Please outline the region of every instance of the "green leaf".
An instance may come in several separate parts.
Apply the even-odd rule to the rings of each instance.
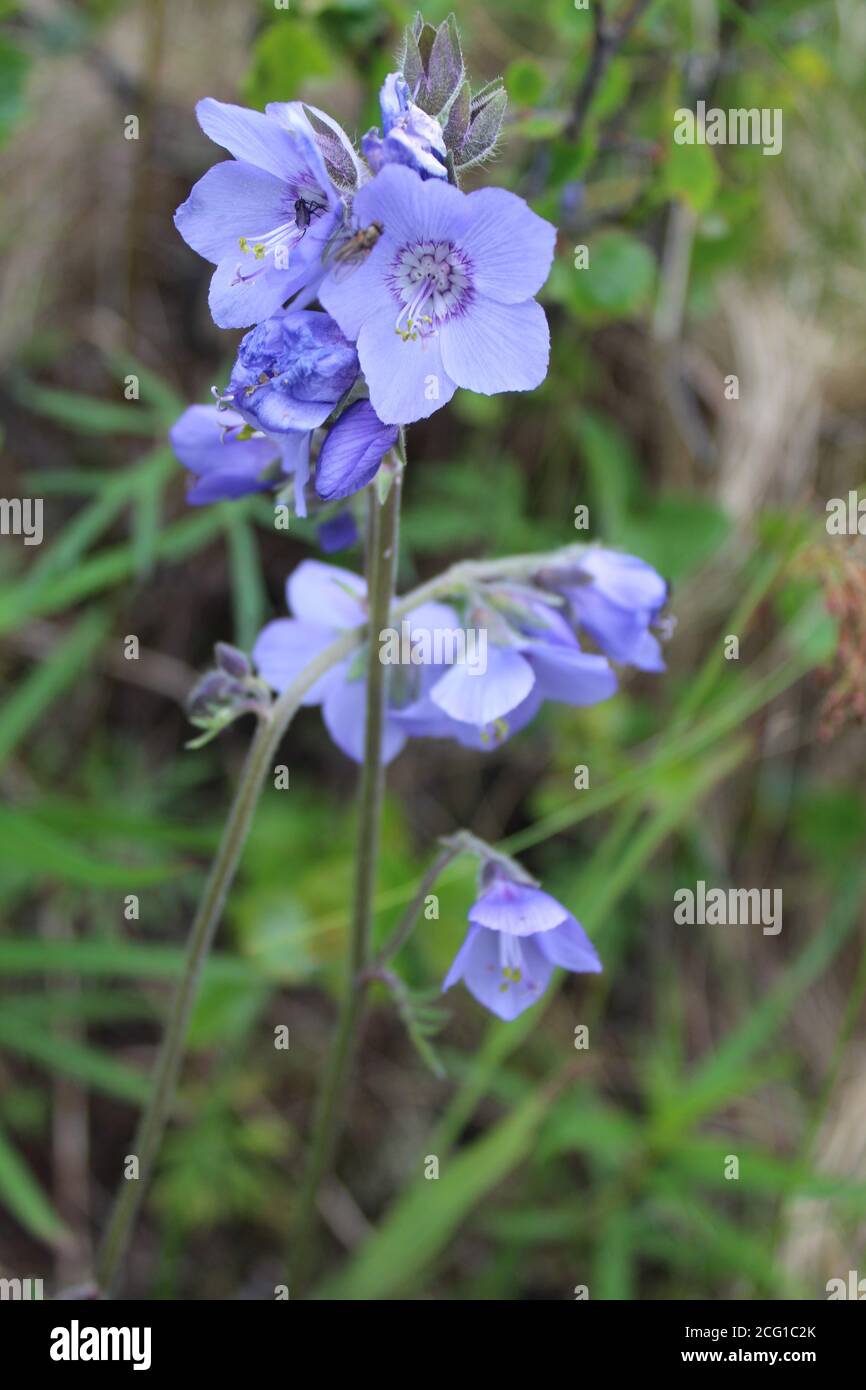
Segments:
[[[290,14],[284,14],[266,27],[256,41],[250,73],[243,86],[244,100],[260,108],[270,101],[285,101],[289,95],[296,98],[299,90],[312,77],[328,77],[334,68],[331,51],[320,36],[314,24]]]
[[[529,107],[537,105],[541,100],[545,90],[547,81],[544,71],[538,63],[530,59],[515,59],[508,67],[505,73],[504,80],[508,95],[516,105]]]
[[[719,186],[720,178],[719,167],[710,147],[706,145],[692,144],[677,145],[672,142],[660,176],[660,185],[663,197],[685,201],[698,215],[706,212],[712,204]]]
[[[72,1076],[91,1088],[133,1103],[144,1103],[149,1093],[149,1082],[146,1077],[87,1044],[47,1031],[42,1026],[29,1024],[23,1016],[4,1013],[0,1017],[0,1045],[44,1066],[51,1072]]]
[[[185,872],[185,866],[177,863],[147,865],[134,862],[110,863],[96,857],[74,840],[59,834],[21,807],[0,807],[0,835],[5,851],[18,870],[30,869],[41,882],[47,879],[87,888],[114,888],[126,890],[166,882],[176,878]]]
[[[649,303],[656,277],[656,261],[650,248],[635,236],[624,231],[610,230],[594,236],[588,241],[589,261],[584,269],[561,260],[555,262],[547,290],[547,296],[567,306],[579,319],[595,320],[610,317],[622,317],[640,314]]]
[[[471,1146],[444,1162],[438,1180],[430,1183],[422,1177],[390,1208],[378,1230],[367,1240],[345,1270],[319,1292],[319,1297],[349,1300],[379,1299],[398,1294],[404,1296],[413,1283],[431,1266],[464,1221],[492,1189],[528,1156],[536,1131],[550,1103],[550,1095],[543,1092],[535,1094]]]
[[[39,721],[45,711],[75,679],[105,637],[109,624],[108,614],[93,609],[74,626],[39,664],[34,667],[0,709],[0,769],[4,765],[18,744]]]
[[[58,1244],[69,1234],[27,1165],[10,1143],[2,1130],[0,1130],[0,1200],[5,1208],[32,1237],[50,1245]]]

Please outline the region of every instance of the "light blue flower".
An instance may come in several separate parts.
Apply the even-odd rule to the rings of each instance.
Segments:
[[[437,120],[412,102],[408,86],[402,74],[395,72],[387,76],[380,92],[383,136],[374,128],[362,138],[361,148],[375,175],[388,163],[407,165],[425,178],[447,178],[446,149],[442,128]]]
[[[543,996],[556,965],[574,973],[597,973],[603,970],[597,954],[581,924],[554,898],[533,884],[510,877],[504,868],[487,866],[481,874],[486,887],[468,913],[469,931],[442,985],[443,993],[461,980],[477,1001],[500,1018],[510,1022]]]
[[[384,424],[405,424],[430,415],[450,400],[458,386],[487,395],[536,388],[548,373],[549,331],[543,310],[533,297],[547,278],[554,252],[556,229],[534,213],[522,199],[504,189],[486,188],[467,195],[440,179],[422,179],[410,169],[391,163],[356,193],[352,214],[359,228],[378,224],[382,230],[368,256],[347,276],[330,272],[320,287],[320,300],[350,340],[355,341],[375,413]]]
[[[205,98],[195,108],[202,131],[235,157],[213,166],[193,188],[188,199],[176,210],[175,225],[191,247],[216,265],[210,288],[210,309],[216,324],[225,328],[250,326],[270,316],[294,294],[321,276],[322,253],[345,216],[343,197],[334,181],[340,171],[356,170],[360,177],[360,165],[346,136],[328,115],[298,102],[271,104],[264,113]]]

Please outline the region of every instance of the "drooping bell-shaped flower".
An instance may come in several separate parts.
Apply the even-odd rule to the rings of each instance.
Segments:
[[[565,907],[535,884],[510,876],[505,867],[487,865],[482,872],[482,892],[468,913],[469,931],[442,985],[443,992],[461,980],[480,1003],[503,1020],[512,1021],[544,994],[555,966],[577,973],[599,973],[602,967],[597,954],[583,927]]]

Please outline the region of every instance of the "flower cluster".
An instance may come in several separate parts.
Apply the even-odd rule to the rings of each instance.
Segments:
[[[196,107],[201,130],[232,157],[208,169],[176,212],[176,228],[192,248],[214,265],[208,303],[217,326],[245,330],[227,384],[213,391],[215,403],[187,408],[170,433],[176,456],[194,478],[187,498],[196,505],[274,491],[304,517],[312,504],[340,504],[377,479],[382,496],[405,460],[403,428],[438,411],[460,388],[485,395],[535,389],[547,375],[551,338],[537,297],[552,266],[557,231],[516,195],[498,187],[463,193],[459,173],[484,161],[495,151],[508,99],[500,81],[472,93],[453,15],[435,29],[418,17],[406,32],[398,70],[387,76],[380,92],[381,125],[364,134],[358,151],[330,115],[303,102],[272,103],[261,113],[207,98]],[[585,707],[610,698],[618,688],[619,666],[659,672],[667,585],[644,561],[599,547],[576,546],[539,562],[506,562],[424,591],[437,596],[402,614],[399,627],[375,633],[310,687],[303,703],[320,706],[330,737],[351,758],[362,761],[372,642],[385,669],[381,759],[389,763],[411,738],[446,738],[482,751],[495,748],[528,724],[546,700]],[[602,966],[580,923],[511,860],[484,846],[478,897],[469,913],[469,931],[442,988],[462,980],[477,1000],[502,1019],[513,1019],[542,995],[555,968],[596,973]],[[272,691],[283,693],[340,632],[369,622],[366,583],[351,571],[306,559],[287,580],[288,616],[268,623],[255,642],[251,660],[223,643],[191,698],[190,715],[204,743],[243,712],[270,718]],[[357,538],[352,510],[326,518],[319,532],[323,551],[335,551]]]
[[[605,700],[617,691],[616,663],[653,671],[663,670],[660,644],[653,631],[667,596],[667,585],[653,569],[635,557],[588,546],[573,560],[546,566],[522,583],[501,580],[479,583],[454,602],[428,602],[407,615],[402,655],[386,667],[388,699],[383,754],[389,762],[411,737],[450,738],[467,747],[490,751],[527,725],[546,700],[583,707]],[[304,561],[287,581],[287,602],[293,617],[272,621],[261,632],[252,652],[261,678],[281,693],[339,631],[367,621],[366,585],[359,575],[315,561]],[[308,693],[306,704],[320,704],[331,738],[351,757],[361,760],[366,692],[364,660],[354,657],[337,666]],[[383,660],[393,629],[377,635]],[[592,640],[595,651],[581,644]]]
[[[534,299],[551,267],[556,231],[514,194],[498,188],[463,194],[457,185],[460,169],[479,163],[495,149],[505,109],[505,90],[497,82],[472,97],[453,16],[436,30],[418,20],[407,32],[400,70],[388,75],[381,90],[382,125],[363,136],[359,154],[338,124],[324,112],[303,102],[271,103],[263,113],[206,98],[196,106],[201,130],[233,157],[208,169],[176,212],[176,227],[191,247],[215,265],[208,302],[219,327],[247,329],[227,389],[217,392],[216,408],[191,407],[171,432],[178,458],[195,477],[188,499],[196,505],[293,484],[296,511],[306,515],[308,481],[314,469],[316,494],[325,502],[350,496],[371,481],[402,426],[431,414],[450,400],[458,387],[485,394],[533,389],[545,378],[550,340],[544,313]]]

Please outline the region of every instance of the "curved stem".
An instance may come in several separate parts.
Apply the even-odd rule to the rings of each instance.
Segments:
[[[298,1199],[298,1215],[290,1268],[290,1287],[303,1290],[309,1269],[316,1224],[316,1201],[320,1185],[331,1163],[340,1128],[345,1093],[367,990],[366,968],[368,964],[379,849],[381,815],[384,789],[382,744],[386,689],[385,669],[380,659],[378,635],[391,621],[398,545],[402,469],[397,463],[386,500],[380,506],[374,482],[371,486],[370,548],[368,557],[369,633],[367,656],[367,701],[364,758],[359,791],[359,825],[354,900],[346,981],[337,1027],[317,1105],[310,1156]]]
[[[117,1285],[131,1236],[173,1100],[191,1014],[201,975],[249,830],[262,786],[282,737],[308,689],[321,675],[359,645],[361,628],[348,631],[317,656],[276,702],[267,718],[260,722],[245,764],[216,857],[192,925],[182,974],[172,1006],[154,1075],[153,1087],[139,1125],[132,1150],[138,1159],[138,1178],[121,1180],[97,1262],[97,1283],[104,1294],[111,1295]]]
[[[396,928],[377,954],[368,971],[370,978],[379,974],[410,938],[426,898],[441,875],[451,862],[465,852],[462,846],[449,845],[442,850],[429,866],[419,883],[417,891]]]

